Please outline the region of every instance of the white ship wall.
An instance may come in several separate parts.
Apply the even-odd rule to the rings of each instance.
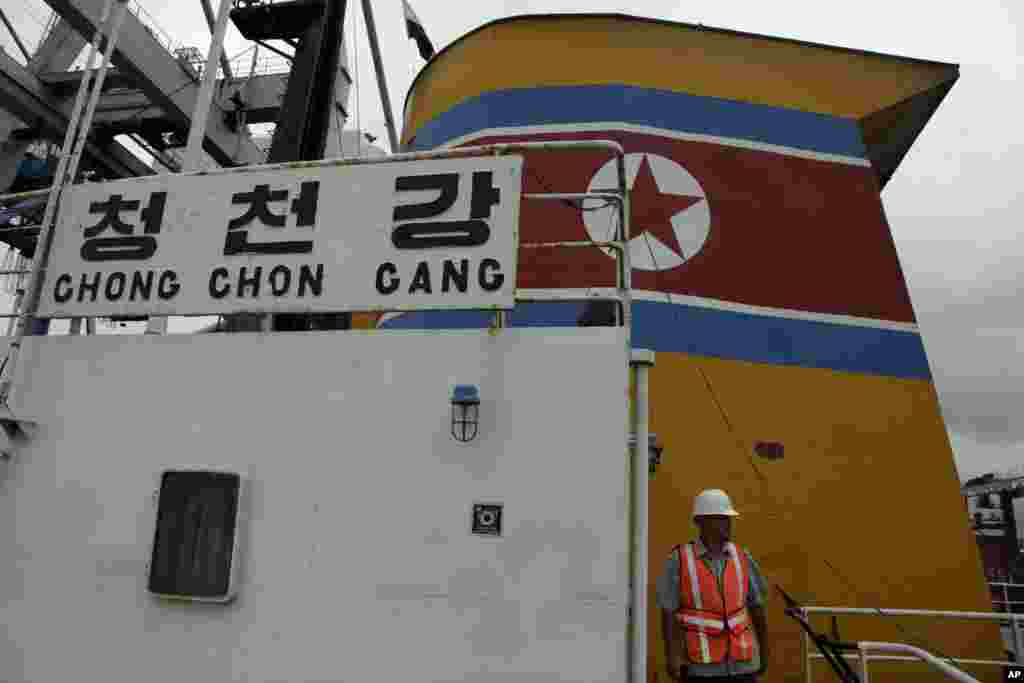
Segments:
[[[262,334],[29,338],[19,374],[29,373],[30,382],[12,401],[15,413],[39,419],[39,434],[15,459],[0,465],[0,679],[11,682],[350,681],[624,681],[627,574],[626,432],[628,379],[624,338],[616,328],[567,330]],[[158,601],[145,593],[146,564],[153,527],[155,486],[161,469],[185,465],[232,466],[248,476],[247,521],[243,521],[239,596],[226,607]],[[480,436],[468,445],[455,442],[449,433],[451,387],[456,383],[478,384],[482,395]],[[505,533],[498,539],[470,535],[472,502],[503,503]]]

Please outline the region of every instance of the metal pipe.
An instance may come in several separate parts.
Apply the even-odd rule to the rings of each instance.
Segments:
[[[812,659],[810,638],[807,633],[803,631],[802,645],[801,649],[804,656],[804,675],[805,683],[813,683],[813,678],[811,668]]]
[[[938,617],[954,619],[1001,621],[1008,620],[1024,621],[1024,614],[991,613],[987,612],[952,611],[897,609],[857,608],[809,606],[803,608],[808,614],[833,614],[891,616],[911,616]]]
[[[1022,635],[1022,627],[1018,620],[1013,620],[1010,624],[1014,637],[1015,661],[1019,663],[1023,661],[1022,656],[1024,653],[1024,635]]]
[[[256,44],[265,48],[283,57],[289,61],[294,61],[294,55],[290,55],[287,53],[272,46],[264,41],[260,40],[253,40]]]
[[[904,652],[914,656],[942,672],[947,676],[963,683],[979,683],[976,679],[965,672],[949,664],[926,651],[910,645],[898,643],[864,641],[858,643],[859,650],[866,656],[867,652],[871,650],[886,652]]]
[[[967,665],[980,665],[1007,666],[1007,660],[985,659],[957,658],[943,658],[944,661]],[[912,656],[892,655],[873,655],[869,658],[874,661],[909,662],[916,662],[921,661],[917,658]],[[853,660],[859,660],[859,654],[842,654],[843,659]],[[813,659],[825,659],[825,656],[819,653],[814,653],[809,656]]]
[[[522,199],[532,199],[530,200],[543,199],[574,200],[597,199],[604,199],[610,202],[617,202],[621,201],[620,195],[616,193],[606,192],[589,192],[585,193],[524,193],[521,195]],[[606,207],[597,207],[601,209]]]
[[[648,534],[649,430],[649,370],[654,364],[654,352],[647,350],[633,350],[629,361],[635,373],[635,392],[633,404],[633,420],[635,437],[631,461],[632,500],[631,597],[630,623],[631,629],[631,683],[647,683],[647,657]]]
[[[632,269],[629,243],[631,230],[630,221],[630,209],[631,205],[625,163],[625,154],[616,156],[619,186],[619,190],[622,200],[619,206],[620,220],[620,234],[619,238],[623,246],[619,259],[621,275],[621,294],[623,305],[623,325],[626,329],[626,343],[627,349],[632,349]]]
[[[98,52],[103,30],[107,25],[114,0],[105,0],[100,20],[101,28],[95,31],[91,41],[86,64],[72,108],[62,147],[64,153],[60,155],[54,177],[54,184],[49,191],[40,235],[37,241],[32,270],[26,289],[28,299],[21,314],[16,314],[18,323],[15,338],[9,346],[9,354],[0,379],[0,406],[7,405],[22,344],[31,324],[38,301],[38,294],[41,290],[42,273],[49,248],[58,201],[65,183],[70,151],[76,138],[89,85],[96,53]]]
[[[227,27],[228,16],[231,8],[231,0],[221,0],[216,24],[213,30],[213,35],[203,78],[193,111],[184,159],[183,168],[190,171],[198,169],[206,127],[216,82],[216,65],[223,52],[223,42]]]
[[[379,88],[391,150],[392,153],[398,153],[399,145],[385,76],[371,4],[371,0],[362,0],[362,7]]]
[[[210,0],[200,0],[204,14],[211,36],[215,36],[216,32],[215,25],[215,21],[210,3]],[[227,80],[233,78],[229,60],[222,50],[219,59],[224,76]]]
[[[118,0],[117,4],[112,6],[103,54],[84,112],[77,126],[77,137],[74,143],[70,158],[54,203],[55,211],[49,223],[44,219],[42,227],[44,231],[37,240],[37,254],[41,258],[37,262],[40,266],[39,271],[34,273],[28,293],[29,297],[25,312],[27,316],[34,316],[37,311],[56,222],[59,216],[59,202],[62,198],[63,188],[74,183],[97,105],[102,94],[103,86],[110,67],[120,31],[127,13],[127,0]]]
[[[861,648],[859,651],[859,656],[861,672],[861,683],[869,683],[868,662],[868,653],[866,649]]]
[[[127,12],[127,0],[119,0],[114,7],[108,36],[100,66],[85,111],[79,124],[77,137],[67,171],[68,184],[74,184],[78,168],[95,112],[109,68],[119,33]]]
[[[1011,621],[1010,625],[1012,636],[1014,651],[1014,658],[1017,663],[1021,661],[1020,657],[1021,649],[1018,636],[1018,625],[1015,621]],[[1004,600],[1003,601],[1003,608],[1009,612],[1013,610],[1012,609],[1009,604],[1008,588],[1005,584],[1001,586]]]
[[[592,241],[584,240],[576,241],[548,242],[522,243],[518,244],[520,248],[546,248],[569,247],[597,247],[614,249],[622,251],[623,246],[618,242]]]
[[[0,194],[0,203],[23,200],[38,197],[45,196],[49,194],[52,188],[48,187],[41,189],[16,193]]]
[[[13,39],[25,58],[27,63],[31,61],[31,55],[25,47],[15,29],[7,17],[2,8],[0,8],[0,18],[6,26]]]
[[[250,65],[250,70],[244,87],[248,87],[255,73],[257,65],[259,53],[259,46],[254,46],[253,51],[252,59]]]

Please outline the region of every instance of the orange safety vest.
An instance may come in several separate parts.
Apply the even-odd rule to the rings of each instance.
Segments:
[[[733,543],[725,544],[727,558],[720,588],[712,570],[697,556],[693,542],[682,546],[676,546],[673,551],[678,553],[680,570],[680,607],[675,613],[676,622],[683,628],[689,661],[702,664],[719,663],[728,658],[733,661],[750,661],[753,657],[753,634],[751,630],[751,620],[746,604],[748,590],[749,564],[745,553],[740,554]]]

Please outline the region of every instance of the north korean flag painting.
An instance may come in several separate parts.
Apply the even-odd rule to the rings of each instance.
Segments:
[[[655,350],[920,378],[930,377],[909,297],[880,198],[878,181],[865,153],[855,122],[816,114],[658,91],[609,93],[607,88],[550,88],[485,95],[439,116],[417,134],[416,147],[481,145],[508,142],[599,139],[616,141],[624,148],[630,193],[629,242],[634,298],[634,345]],[[610,251],[597,247],[520,249],[518,286],[521,295],[588,295],[615,287],[616,263]],[[617,213],[599,200],[565,201],[529,199],[521,206],[520,243],[611,240],[617,228]],[[603,151],[532,151],[525,154],[524,193],[572,193],[613,189],[617,180],[615,158]],[[512,326],[576,325],[584,315],[582,304],[519,304],[510,316]],[[477,327],[486,325],[488,315],[411,313],[385,319],[382,327]],[[575,111],[584,121],[565,121]],[[595,121],[604,109],[610,120]]]

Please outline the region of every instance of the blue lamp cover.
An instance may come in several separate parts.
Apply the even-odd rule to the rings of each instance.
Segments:
[[[455,385],[452,395],[451,401],[455,404],[462,404],[467,405],[480,403],[479,390],[477,386],[473,385]]]

